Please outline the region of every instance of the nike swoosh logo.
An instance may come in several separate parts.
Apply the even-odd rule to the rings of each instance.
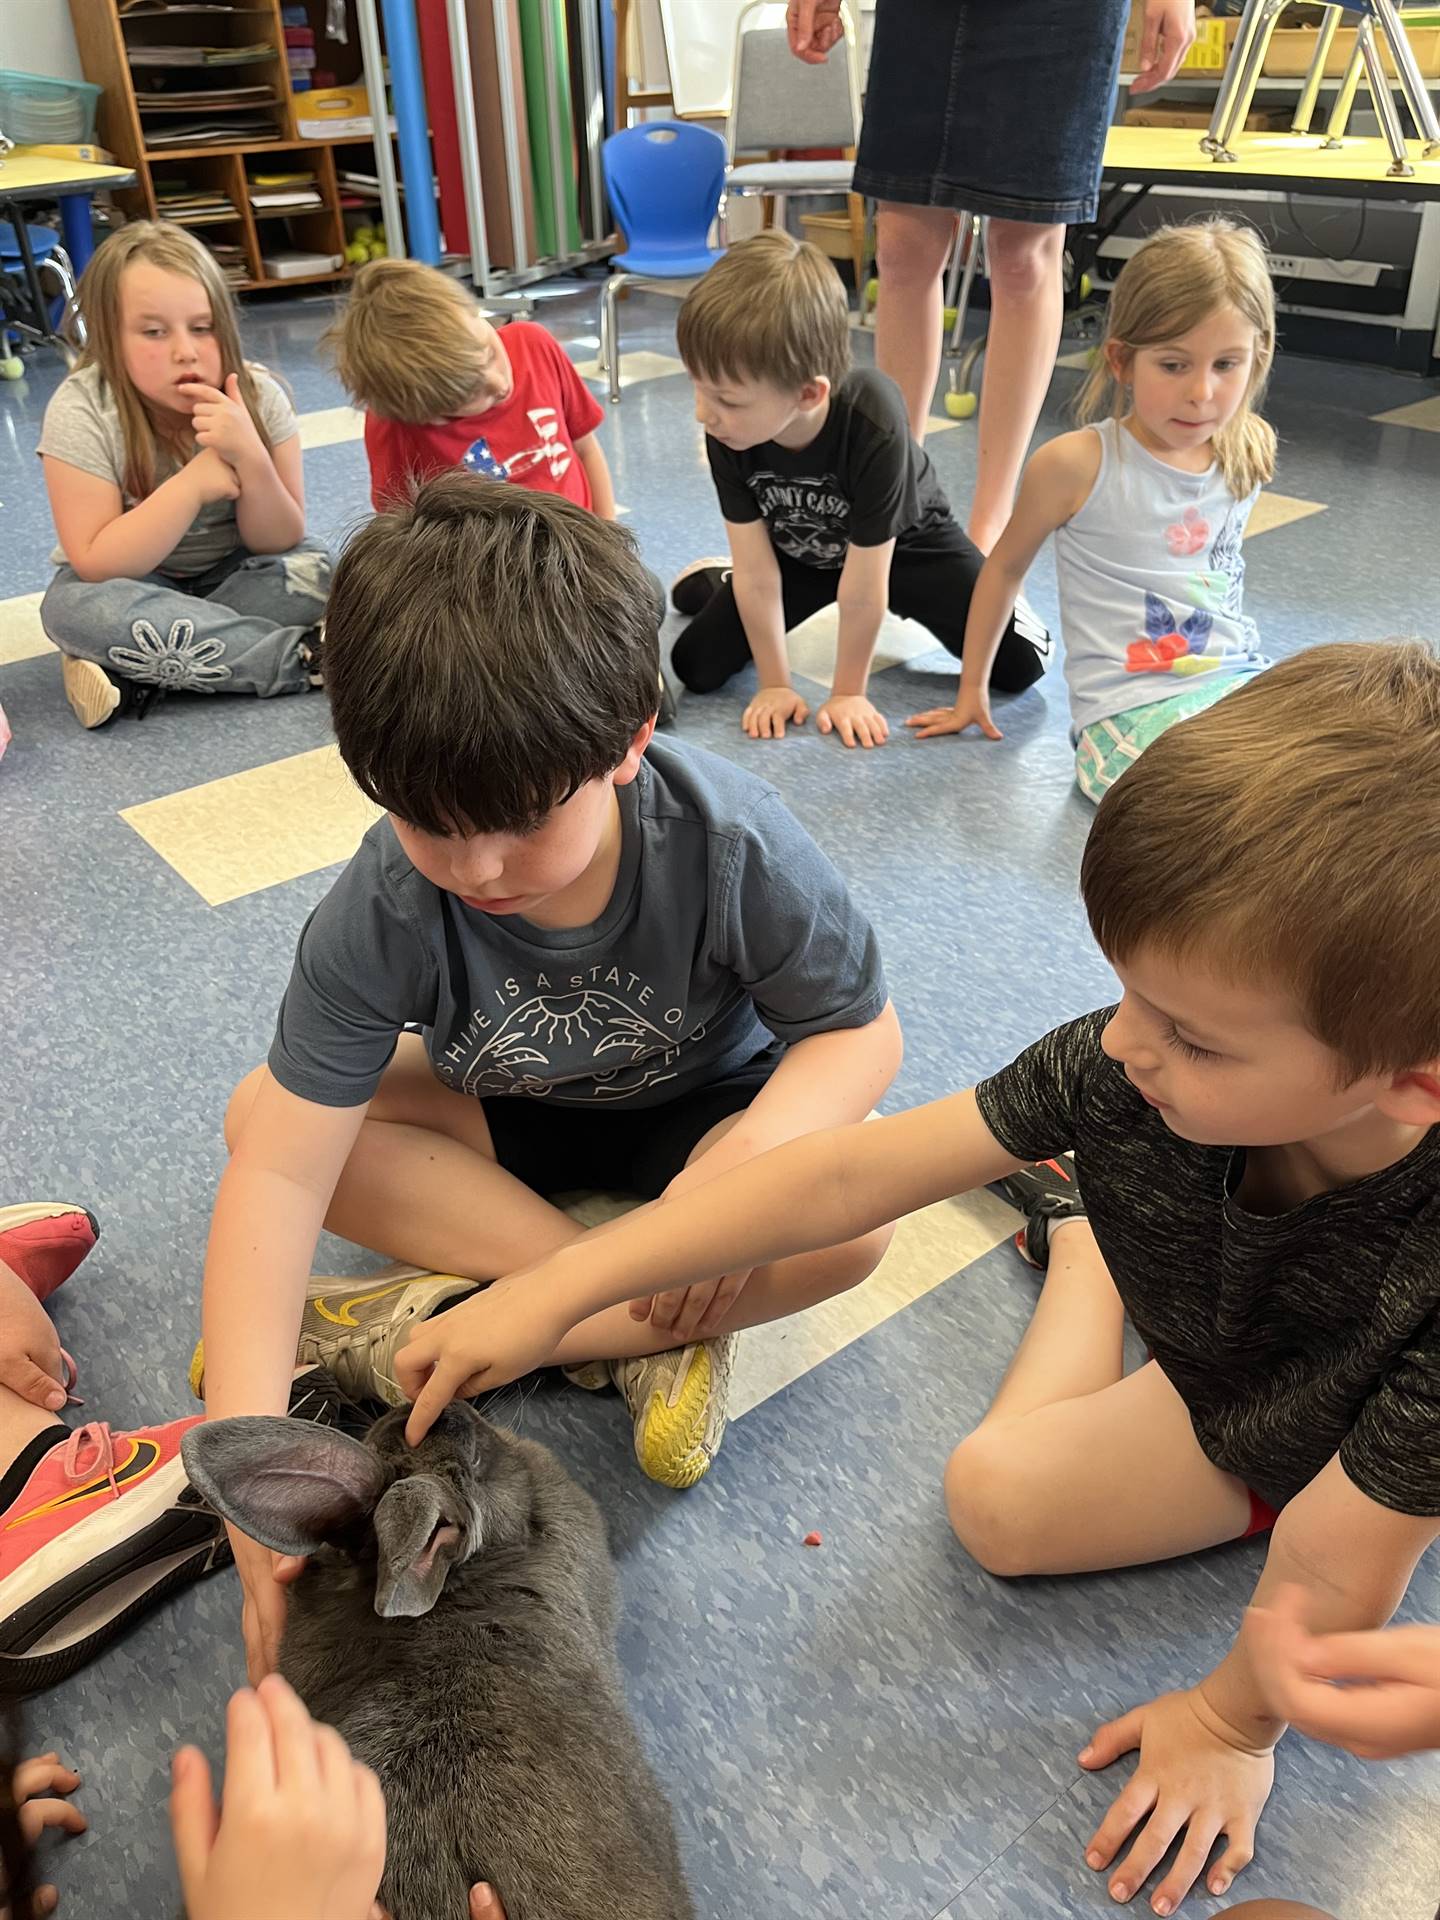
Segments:
[[[339,1299],[334,1307],[328,1298],[321,1296],[308,1302],[309,1307],[323,1319],[341,1328],[356,1328],[359,1324],[353,1309],[404,1291],[413,1282],[408,1279],[375,1290]]]
[[[6,1531],[102,1495],[107,1498],[113,1497],[111,1475],[99,1474],[49,1501],[42,1503],[7,1523]],[[113,1477],[115,1489],[137,1481],[149,1474],[163,1457],[160,1445],[151,1439],[131,1439],[131,1450],[126,1459],[115,1464]]]

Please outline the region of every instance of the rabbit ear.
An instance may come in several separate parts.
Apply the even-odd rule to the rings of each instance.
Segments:
[[[261,1544],[286,1554],[307,1554],[372,1513],[385,1478],[378,1457],[360,1442],[336,1430],[281,1417],[247,1416],[205,1422],[191,1429],[182,1439],[182,1458],[190,1481],[216,1511]]]
[[[462,1515],[457,1497],[438,1479],[429,1475],[417,1475],[393,1483],[375,1509],[374,1523],[379,1545],[375,1608],[382,1617],[415,1617],[428,1613],[439,1598],[449,1570],[458,1557],[462,1536],[462,1518],[474,1523],[474,1514]]]

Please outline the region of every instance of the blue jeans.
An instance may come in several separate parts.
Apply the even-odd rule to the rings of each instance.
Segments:
[[[97,662],[112,676],[176,691],[270,696],[305,691],[310,681],[299,649],[324,614],[331,572],[329,549],[308,538],[283,555],[254,555],[241,547],[202,575],[179,578],[158,570],[140,577],[87,582],[62,564],[43,599],[39,613],[45,632],[63,653]]]
[[[854,178],[855,191],[883,201],[945,207],[1011,220],[1063,226],[1093,219],[1130,0],[878,0],[863,123]]]

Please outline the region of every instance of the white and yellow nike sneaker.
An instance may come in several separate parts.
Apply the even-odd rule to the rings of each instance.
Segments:
[[[611,1379],[628,1406],[634,1425],[634,1447],[637,1460],[649,1479],[676,1489],[690,1488],[705,1474],[717,1454],[727,1423],[729,1382],[732,1369],[735,1335],[726,1336],[653,1355],[610,1362]]]
[[[334,1376],[342,1390],[354,1400],[377,1400],[393,1407],[409,1404],[394,1377],[394,1358],[413,1326],[479,1289],[477,1281],[397,1263],[370,1276],[313,1276],[308,1286],[296,1357],[297,1366],[321,1366]],[[197,1345],[188,1377],[194,1394],[203,1399],[203,1341]]]

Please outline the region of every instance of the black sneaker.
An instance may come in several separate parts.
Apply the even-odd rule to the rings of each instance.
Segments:
[[[692,617],[702,611],[730,577],[731,569],[728,561],[706,559],[695,562],[681,571],[671,585],[671,600],[677,612]]]
[[[325,635],[325,623],[323,619],[307,630],[299,645],[299,658],[306,671],[309,684],[312,689],[321,689],[324,685],[324,673],[323,662]]]
[[[1048,1264],[1050,1223],[1065,1219],[1086,1217],[1086,1210],[1080,1194],[1073,1157],[1068,1154],[1024,1168],[993,1184],[993,1190],[1027,1217],[1025,1226],[1015,1235],[1014,1244],[1025,1260],[1034,1267],[1043,1271]]]

